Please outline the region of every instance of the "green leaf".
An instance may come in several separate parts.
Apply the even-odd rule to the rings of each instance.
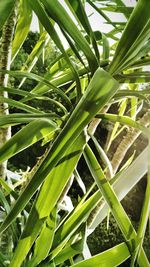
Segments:
[[[79,263],[70,266],[75,267],[109,267],[114,267],[119,265],[124,262],[124,261],[130,257],[130,254],[126,244],[124,243],[122,243],[118,245],[95,256],[94,256],[87,260],[79,262]]]
[[[64,156],[59,163],[48,175],[43,185],[31,211],[24,230],[19,243],[15,252],[14,257],[12,262],[12,266],[16,266],[19,262],[22,262],[32,245],[38,234],[41,228],[46,221],[50,213],[55,206],[59,198],[75,167],[81,155],[83,147],[85,143],[85,137],[82,133],[78,138],[76,142],[71,145],[71,147],[68,147],[66,151]],[[63,177],[62,175],[63,172]]]
[[[110,73],[114,73],[112,74],[118,73],[132,64],[138,56],[138,54],[150,36],[150,1],[148,0],[139,0],[136,5],[129,19],[122,36],[119,42],[112,61],[109,68]],[[142,17],[141,14],[145,14]]]
[[[6,183],[8,182],[5,182],[3,178],[0,178],[0,183],[2,187],[3,187],[6,192],[6,195],[10,195],[16,200],[18,197],[19,196],[17,192],[16,194],[16,191],[11,187]],[[30,205],[27,205],[25,209],[29,214],[30,209],[31,209]]]
[[[119,126],[120,125],[119,122],[116,122],[111,133],[108,144],[107,143],[106,151],[108,151],[113,141],[116,137],[116,136],[118,133],[119,132],[120,135],[120,131],[118,131]],[[119,113],[118,115],[121,116],[123,116],[126,109],[127,103],[127,99],[125,99],[120,102]]]
[[[98,142],[96,138],[92,135],[90,135],[92,140],[93,141],[97,151],[105,166],[109,172],[110,177],[108,178],[112,178],[113,176],[113,171],[111,163],[108,157],[107,156],[107,155],[103,149]]]
[[[129,218],[123,208],[115,193],[113,189],[109,183],[106,179],[102,170],[95,156],[89,146],[87,145],[85,148],[84,152],[84,156],[90,171],[99,188],[109,207],[124,237],[128,243],[129,248],[131,254],[134,251],[137,237],[137,235],[135,231]],[[149,265],[148,261],[144,254],[142,249],[138,262],[140,267],[148,267]]]
[[[16,107],[18,109],[24,110],[25,111],[29,113],[33,113],[40,114],[45,113],[35,108],[25,104],[18,101],[14,100],[13,99],[0,96],[0,101],[3,103],[8,103],[9,106]]]
[[[115,76],[115,77],[118,81],[120,83],[132,83],[136,84],[141,83],[146,83],[150,82],[150,71],[145,71],[141,72],[126,74],[120,74]]]
[[[10,187],[7,183],[8,182],[5,182],[3,178],[0,178],[0,182],[2,187],[4,188],[6,192],[12,196],[13,196],[14,199],[17,199],[18,198],[18,194],[13,190],[14,189]]]
[[[69,70],[65,70],[67,71],[63,71],[63,73],[58,75],[59,76],[53,77],[52,76],[50,72],[48,72],[46,73],[45,78],[46,80],[50,80],[52,84],[59,87],[69,83],[75,80],[74,77],[73,73]],[[49,88],[47,86],[40,83],[30,92],[37,94],[43,94],[49,91]],[[79,76],[83,76],[83,75],[87,74],[87,70],[86,68],[82,68],[78,70],[78,72]],[[101,67],[104,67],[108,64],[104,61],[101,61]]]
[[[66,2],[68,3],[69,1],[71,8],[72,6],[72,9],[76,15],[79,21],[82,25],[86,32],[90,38],[92,44],[95,52],[95,54],[98,60],[99,60],[99,55],[100,57],[99,53],[95,37],[94,32],[92,30],[91,26],[89,22],[89,20],[86,14],[85,9],[81,1],[81,0],[78,1],[74,0],[67,0]]]
[[[24,66],[20,69],[23,71],[26,71],[31,72],[31,71],[38,60],[38,59],[42,52],[44,48],[47,44],[50,38],[51,37],[47,34],[48,33],[44,31],[41,35],[39,39],[35,45],[32,51],[29,55],[25,63],[24,62]],[[19,85],[19,89],[21,87],[26,79],[27,78],[23,78]]]
[[[2,204],[6,213],[7,214],[8,214],[10,210],[10,206],[2,190],[0,190],[0,201]],[[18,240],[17,235],[17,233],[18,235],[17,230],[14,223],[11,225],[12,234],[13,232],[13,237],[14,237],[17,242]]]
[[[83,183],[82,179],[79,174],[76,168],[75,167],[74,174],[75,178],[77,182],[84,194],[86,194],[86,188],[84,182]]]
[[[55,77],[52,77],[51,73],[46,73],[45,78],[48,80],[49,79],[53,85],[54,84],[56,86],[61,86],[69,83],[75,80],[73,73],[69,70],[65,71],[63,71],[63,73]],[[49,91],[49,90],[48,86],[44,85],[40,83],[30,92],[32,93],[39,94],[43,94]],[[81,76],[87,73],[87,69],[83,68],[78,71],[79,76]]]
[[[24,127],[18,132],[10,139],[0,148],[0,162],[4,161],[7,159],[8,159],[21,151],[35,143],[41,139],[45,136],[56,130],[57,126],[56,124],[51,121],[47,119],[38,119],[40,120],[36,120],[30,123],[26,126]]]
[[[137,233],[137,243],[136,241],[137,248],[133,254],[132,256],[131,263],[131,267],[132,267],[136,266],[134,265],[136,258],[138,262],[138,260],[141,250],[147,225],[149,217],[150,205],[150,165],[148,161],[148,166],[147,181],[147,185],[144,200],[141,214],[140,219],[139,225]],[[148,158],[150,155],[150,144],[149,142],[148,149]],[[150,138],[149,141],[150,143]]]
[[[44,119],[44,118],[51,119],[55,118],[59,119],[59,118],[56,114],[52,113],[45,113],[39,114],[37,113],[33,114],[35,113],[30,114],[24,113],[18,113],[14,114],[11,114],[3,116],[0,116],[0,127],[6,127],[18,124],[27,123],[28,123],[35,120],[39,118]]]
[[[129,17],[131,14],[133,10],[133,7],[128,6],[110,5],[106,6],[108,7],[101,7],[101,10],[113,12],[118,13],[123,13],[125,16]]]
[[[111,98],[118,88],[118,83],[108,73],[103,70],[99,68],[95,73],[89,85],[80,101],[74,110],[66,124],[51,148],[45,160],[42,162],[34,176],[32,178],[25,190],[23,191],[10,213],[1,226],[0,232],[2,231],[14,220],[17,215],[25,206],[31,197],[35,192],[39,186],[50,172],[56,165],[60,160],[64,154],[67,148],[72,144],[95,115],[109,100]]]
[[[5,98],[1,97],[1,99],[2,101],[7,103],[11,106],[16,107],[19,109],[24,110],[28,112],[32,112],[43,113],[42,111],[37,110],[37,109],[23,103],[28,101],[29,100],[36,99],[49,102],[58,107],[62,110],[64,114],[68,113],[67,110],[64,105],[61,104],[61,102],[55,100],[49,97],[45,96],[40,96],[37,94],[32,93],[24,91],[25,90],[15,89],[16,88],[1,87],[0,89],[0,93],[1,91],[3,92],[7,91],[10,94],[25,96],[24,98],[19,101],[20,102],[14,100],[10,98]],[[61,93],[64,97],[65,95],[65,100],[67,100],[66,102],[68,103],[68,99],[63,92]],[[69,106],[70,104],[70,99],[69,101]],[[59,93],[60,95],[60,92]]]
[[[135,67],[134,68],[142,66],[149,66],[150,62],[150,57],[148,56],[147,56],[143,58],[135,61],[132,65],[131,67]]]
[[[80,88],[80,82],[78,74],[75,67],[74,66],[65,50],[61,41],[56,31],[52,22],[49,18],[42,4],[37,0],[33,0],[30,4],[33,10],[34,10],[40,21],[47,31],[55,43],[62,53],[72,72],[74,78],[77,84],[77,87]]]
[[[98,191],[95,193],[88,199],[83,203],[81,204],[80,202],[78,205],[71,215],[65,220],[65,222],[58,227],[54,237],[54,240],[51,252],[47,260],[50,260],[54,258],[61,252],[63,247],[65,246],[68,241],[81,225],[82,223],[86,222],[87,219],[91,211],[92,211],[99,201],[101,197],[101,195],[99,191]],[[61,239],[60,237],[61,235]]]
[[[144,96],[150,94],[150,90],[134,91],[124,90],[120,90],[115,94],[114,99],[121,98],[130,97],[135,96],[137,98],[142,99],[146,101],[148,100],[146,96]]]
[[[124,170],[116,176],[115,175],[114,179],[110,180],[110,184],[112,184],[111,181],[115,179],[115,182],[113,183],[113,187],[116,194],[120,202],[124,198],[147,172],[148,158],[148,152],[146,147],[143,152],[134,160],[128,168]],[[91,230],[93,231],[104,219],[107,216],[108,212],[108,205],[105,203],[99,210],[96,215],[90,227]],[[124,182],[125,180],[126,182],[126,183]],[[136,173],[135,171],[136,168]]]
[[[108,120],[110,120],[114,122],[119,122],[129,126],[137,129],[143,132],[143,134],[149,138],[150,134],[149,128],[148,130],[145,126],[144,126],[138,122],[134,121],[134,120],[127,116],[122,116],[111,114],[101,114],[97,115],[97,117],[102,118]]]
[[[29,73],[25,71],[16,71],[2,70],[1,68],[0,72],[2,73],[6,73],[15,77],[21,76],[19,77],[24,77],[35,80],[44,84],[48,86],[49,87],[49,91],[53,91],[52,90],[63,97],[66,102],[67,102],[70,107],[71,105],[71,103],[69,99],[65,94],[66,93],[62,93],[64,92],[58,88],[46,79],[36,74],[29,72],[31,73]],[[30,98],[31,97],[26,97],[25,100],[29,100]],[[32,93],[34,93],[33,90]],[[18,106],[20,104],[19,102]],[[9,101],[8,99],[7,101]],[[15,101],[14,99],[13,101]]]
[[[57,1],[41,0],[46,9],[48,14],[50,15],[52,19],[57,22],[60,27],[61,28],[65,30],[80,48],[83,52],[85,55],[89,63],[89,65],[93,73],[96,69],[97,69],[99,64],[98,65],[97,59],[93,53],[88,43],[77,27],[72,20],[67,12],[59,2]]]
[[[0,1],[0,30],[1,30],[6,21],[9,16],[10,15],[15,3],[15,0],[6,0],[4,1]]]
[[[102,8],[97,7],[93,2],[94,1],[88,0],[86,1],[101,15],[106,21],[107,22],[111,24],[117,29],[119,28],[115,25],[113,25],[112,21],[110,19],[101,9]]]
[[[49,252],[50,251],[54,236],[56,225],[57,214],[57,210],[58,209],[54,208],[48,217],[44,225],[43,226],[42,230],[39,237],[38,238],[35,243],[34,249],[34,253],[32,259],[31,257],[30,266],[32,267],[37,266],[41,261],[45,259]],[[41,246],[41,244],[44,244],[44,246]]]
[[[69,240],[69,242],[67,244],[60,252],[55,258],[54,261],[56,265],[60,264],[64,262],[68,259],[70,259],[74,257],[74,256],[78,254],[82,254],[85,245],[86,239],[86,226],[84,223],[82,227],[81,225],[80,239],[78,236],[79,236],[79,232],[72,237],[75,242],[72,243],[72,240]],[[76,242],[76,238],[77,236],[77,240]]]
[[[0,252],[0,261],[1,267],[5,267],[5,265],[6,267],[5,262],[7,262],[8,258],[7,256]]]
[[[7,91],[10,95],[11,94],[22,96],[29,97],[32,98],[30,99],[38,97],[38,95],[30,93],[30,92],[16,88],[10,87],[2,87],[1,85],[0,89],[0,93],[1,92]]]
[[[29,4],[28,0],[20,0],[19,12],[18,17],[19,17],[17,23],[14,40],[13,39],[12,52],[12,61],[13,61],[26,38],[28,34],[30,27],[30,26],[32,19],[32,11]]]
[[[109,58],[110,51],[109,46],[109,42],[105,34],[102,34],[102,38],[103,50],[103,60],[108,60]]]

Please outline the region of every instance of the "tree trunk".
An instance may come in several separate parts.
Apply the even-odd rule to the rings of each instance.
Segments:
[[[134,128],[130,128],[126,135],[124,136],[122,140],[118,146],[116,151],[115,151],[112,159],[111,162],[114,174],[116,174],[117,171],[125,156],[127,152],[132,145],[139,136],[141,133],[142,132],[138,129]],[[144,116],[137,121],[137,122],[142,125],[146,127],[150,124],[150,110],[149,110],[143,115]]]
[[[15,6],[5,24],[3,28],[1,40],[0,55],[0,69],[5,70],[10,70],[11,59],[12,45],[13,36],[16,22],[16,8]],[[11,127],[6,127],[8,128],[0,128],[0,148],[11,136]],[[0,116],[3,116],[9,114],[9,112],[8,105],[2,101],[0,103]],[[7,87],[8,83],[8,75],[6,74],[0,73],[0,87]],[[7,167],[7,161],[6,161],[1,164],[0,165],[0,177],[4,179],[5,179],[6,175]],[[0,96],[7,98],[8,98],[8,94],[5,90],[5,92],[0,92]]]

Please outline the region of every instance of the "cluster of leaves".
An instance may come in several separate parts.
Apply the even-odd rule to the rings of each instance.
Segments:
[[[16,87],[0,88],[1,90],[20,97],[19,102],[11,98],[0,98],[0,100],[7,103],[11,107],[17,108],[20,112],[0,117],[0,127],[6,127],[26,124],[0,148],[0,162],[7,160],[34,144],[40,140],[47,145],[47,149],[37,164],[27,176],[28,183],[26,187],[22,186],[24,173],[21,180],[12,173],[9,177],[8,182],[1,179],[2,191],[0,195],[3,212],[1,218],[0,232],[3,233],[7,229],[11,229],[11,247],[7,255],[0,254],[1,265],[14,267],[25,266],[73,266],[80,267],[105,266],[114,267],[129,259],[131,267],[137,262],[140,267],[149,267],[149,262],[143,248],[143,240],[148,220],[150,203],[150,184],[148,155],[149,147],[140,154],[129,167],[130,160],[124,169],[116,175],[106,154],[100,146],[94,136],[95,129],[100,120],[106,120],[115,123],[109,143],[109,147],[120,131],[120,124],[132,127],[141,132],[149,139],[149,129],[139,123],[136,119],[141,101],[147,101],[150,89],[140,90],[139,84],[149,82],[150,74],[142,68],[150,63],[149,47],[150,41],[150,2],[146,0],[139,0],[134,9],[127,6],[121,0],[115,1],[97,1],[78,1],[66,0],[64,4],[68,10],[57,0],[20,0],[15,34],[12,49],[12,63],[28,35],[32,17],[32,10],[38,16],[40,27],[40,36],[20,71],[14,71],[0,70],[4,73],[14,77],[22,77],[20,84]],[[92,257],[87,247],[86,238],[103,220],[108,215],[108,206],[124,238],[124,242],[104,252]],[[123,208],[120,201],[127,194],[146,172],[148,172],[147,186],[138,230],[136,231],[130,219]],[[56,59],[48,65],[48,70],[44,77],[31,72],[44,50],[51,37],[60,52]],[[94,8],[106,22],[112,25],[113,29],[108,34],[93,32],[86,11],[87,4]],[[74,207],[67,195],[68,188],[71,184],[72,177],[76,178],[83,192],[83,197],[79,199]],[[82,154],[93,179],[92,187],[87,188],[78,172],[78,163]],[[16,1],[10,0],[0,3],[0,29],[2,29],[13,8]],[[108,18],[107,14],[109,10],[123,13],[126,19],[126,23],[117,23]],[[103,111],[117,101],[120,107],[118,115],[108,114]],[[29,91],[23,87],[26,77],[36,81],[37,85]],[[88,142],[91,137],[103,163],[102,167]],[[54,25],[57,25],[68,42],[69,48],[65,50],[63,43]],[[36,100],[49,103],[48,109],[43,109],[39,106],[34,106],[31,100]],[[130,104],[131,108],[130,116],[125,116],[125,111]],[[108,45],[110,38],[116,42],[113,46]],[[97,213],[93,213],[95,207],[99,208]],[[118,34],[121,34],[121,39],[117,38]],[[60,213],[63,208],[66,213]],[[96,192],[92,191],[96,185]]]

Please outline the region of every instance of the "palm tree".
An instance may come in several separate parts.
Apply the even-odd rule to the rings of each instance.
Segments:
[[[150,26],[150,2],[146,0],[139,0],[135,7],[128,7],[120,0],[110,6],[108,1],[72,1],[66,0],[65,3],[70,10],[72,16],[58,0],[53,1],[47,0],[20,0],[17,24],[12,47],[12,60],[14,59],[25,39],[29,31],[33,10],[39,19],[41,36],[25,64],[28,68],[17,71],[0,70],[2,74],[7,74],[17,77],[35,79],[39,83],[29,92],[21,89],[24,79],[18,88],[1,87],[2,91],[22,96],[20,103],[10,98],[2,98],[10,106],[17,107],[20,112],[1,116],[0,125],[5,128],[9,125],[26,124],[23,128],[14,135],[0,149],[0,163],[6,160],[42,139],[47,143],[47,150],[32,171],[28,173],[28,182],[25,188],[19,191],[15,189],[16,184],[11,185],[1,179],[1,184],[5,190],[2,194],[1,201],[7,215],[1,225],[0,230],[1,234],[10,226],[12,230],[13,246],[8,258],[11,267],[28,266],[117,266],[130,257],[131,267],[137,263],[141,267],[148,267],[149,263],[142,246],[149,214],[150,198],[149,166],[147,153],[149,147],[129,166],[116,176],[114,175],[111,163],[94,136],[97,127],[101,120],[116,122],[109,142],[110,144],[118,132],[120,123],[141,131],[149,140],[149,129],[136,119],[139,101],[146,101],[149,94],[149,89],[139,90],[139,84],[148,83],[150,78],[149,73],[142,68],[150,63],[149,50]],[[108,205],[124,237],[124,242],[106,251],[88,259],[86,255],[87,250],[86,237],[107,216]],[[138,231],[136,232],[120,201],[142,177],[148,171],[147,187]],[[55,43],[61,53],[55,61],[50,63],[49,69],[44,78],[31,72],[37,57],[41,54],[49,36]],[[84,192],[84,196],[75,207],[70,207],[66,199],[67,216],[59,218],[58,212],[62,207],[62,199],[65,201],[72,177],[77,177],[78,181]],[[92,6],[106,22],[112,25],[113,29],[106,34],[93,31],[86,12],[86,3]],[[88,191],[77,171],[79,161],[82,153],[94,180],[91,188]],[[1,30],[12,10],[15,1],[5,1],[1,6]],[[32,106],[30,102],[31,98],[50,102],[49,113]],[[106,11],[124,13],[127,23],[116,23],[108,18]],[[88,143],[91,137],[106,167],[102,168]],[[119,102],[121,107],[118,115],[106,113],[113,102]],[[65,50],[54,24],[58,25],[69,44],[69,48]],[[131,117],[124,115],[126,107],[130,102],[132,108]],[[108,41],[110,37],[116,42],[111,47]],[[94,185],[98,185],[95,193],[91,193]],[[99,207],[96,215],[92,213],[95,207]],[[92,215],[92,223],[85,224]],[[2,266],[6,266],[2,255]],[[12,198],[17,200],[12,206]],[[141,159],[144,160],[144,164],[140,165]],[[121,34],[121,39],[117,38],[118,34]],[[82,255],[82,261],[79,257],[75,255]]]

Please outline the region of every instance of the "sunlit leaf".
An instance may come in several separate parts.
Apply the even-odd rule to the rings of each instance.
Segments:
[[[4,0],[6,1],[1,1],[0,4],[0,30],[1,30],[3,26],[10,14],[14,6],[15,2],[15,0]]]
[[[24,127],[18,132],[10,139],[0,148],[0,162],[1,162],[11,157],[17,153],[30,146],[41,139],[45,136],[49,134],[51,132],[55,131],[57,127],[57,125],[51,121],[47,119],[40,119],[38,120],[33,120],[35,121],[29,123],[28,125]]]
[[[114,57],[109,69],[110,73],[117,73],[131,65],[138,57],[138,54],[142,49],[148,39],[149,39],[150,35],[150,2],[145,0],[139,0],[136,5],[136,6],[129,19],[122,36],[120,40],[116,49]],[[141,14],[145,14],[142,17]]]
[[[104,252],[94,256],[87,260],[79,262],[79,263],[70,266],[75,267],[100,267],[98,266],[105,267],[114,267],[119,265],[123,262],[130,257],[130,254],[128,249],[125,243],[122,243]]]
[[[17,215],[25,206],[31,197],[35,192],[39,186],[44,180],[50,171],[54,168],[61,158],[65,152],[66,148],[72,144],[80,134],[84,128],[91,120],[99,110],[103,107],[116,91],[118,88],[118,83],[108,73],[103,70],[99,68],[95,73],[85,93],[71,115],[65,126],[55,141],[48,154],[46,158],[42,163],[26,188],[20,196],[16,203],[7,217],[1,226],[0,229],[2,231],[14,220]]]
[[[27,36],[29,31],[32,18],[32,11],[28,2],[29,1],[23,0],[20,1],[20,2],[18,18],[15,34],[15,37],[13,41],[12,52],[12,59],[13,61]]]

